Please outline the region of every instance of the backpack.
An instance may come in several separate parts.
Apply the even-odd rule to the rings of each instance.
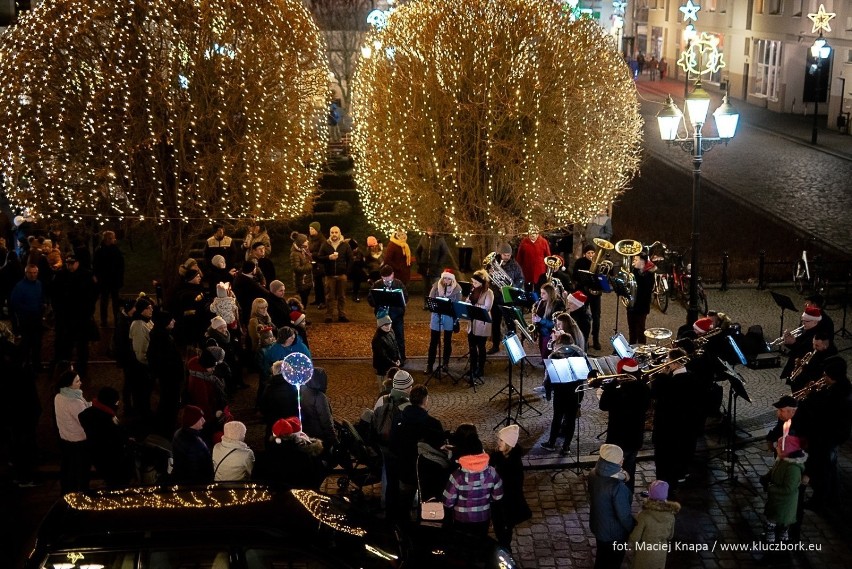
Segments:
[[[747,357],[751,358],[759,354],[765,353],[770,351],[765,338],[762,326],[758,325],[753,325],[749,327],[745,336],[743,350]]]
[[[378,444],[384,446],[388,446],[390,442],[390,435],[393,424],[399,420],[399,417],[403,409],[410,405],[410,401],[406,398],[399,400],[392,398],[389,395],[385,397],[385,402],[374,412],[372,422],[372,428],[374,441]]]

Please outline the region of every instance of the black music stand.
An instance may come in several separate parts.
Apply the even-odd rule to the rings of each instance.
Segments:
[[[504,320],[507,324],[509,331],[507,334],[515,334],[517,330],[527,340],[532,343],[535,343],[527,327],[527,324],[519,307],[508,305],[499,305],[498,307],[502,314]]]
[[[504,304],[529,308],[533,306],[537,300],[537,294],[533,292],[528,292],[522,289],[505,286],[501,290]]]
[[[490,312],[481,307],[477,306],[467,302],[453,301],[453,307],[456,318],[471,321],[478,320],[486,323],[491,322]],[[469,387],[472,387],[476,394],[476,386],[484,383],[481,379],[477,381],[473,378],[471,367],[468,364],[468,369],[462,377],[469,376]]]
[[[401,289],[382,289],[376,288],[369,291],[374,301],[374,305],[377,309],[382,307],[393,308],[405,308],[406,304],[404,294]]]
[[[797,311],[797,309],[790,297],[771,291],[770,292],[777,306],[781,309],[780,318],[780,326],[779,337],[783,337],[784,333],[784,314],[785,310]]]
[[[742,398],[751,404],[751,400],[746,390],[743,378],[730,364],[721,358],[716,358],[725,370],[721,372],[729,382],[727,417],[727,434],[725,448],[721,455],[727,464],[726,471],[726,477],[710,484],[710,486],[729,483],[737,487],[742,487],[757,496],[757,491],[740,481],[736,471],[737,466],[746,477],[748,472],[739,459],[736,448],[736,434],[737,428],[736,424],[737,400]]]
[[[425,297],[425,302],[427,309],[431,312],[439,316],[439,332],[436,359],[438,364],[432,371],[424,384],[427,386],[433,377],[442,381],[444,374],[455,382],[459,381],[448,369],[444,371],[443,358],[443,340],[444,342],[443,316],[449,316],[455,319],[455,311],[453,307],[453,302],[446,298],[438,297]]]
[[[515,364],[521,362],[521,374],[523,374],[523,362],[526,354],[520,341],[515,334],[511,333],[505,336],[502,343],[506,349],[510,362],[508,373],[508,381],[505,387],[493,395],[489,400],[489,402],[506,390],[508,395],[506,411],[506,418],[493,427],[493,431],[505,425],[516,424],[528,434],[530,432],[522,426],[518,421],[517,414],[514,418],[512,415],[513,408],[512,393],[518,393],[519,401],[523,400],[522,393],[515,388],[513,384],[513,369]]]
[[[460,286],[462,299],[469,297],[472,287],[471,282],[467,281],[458,281],[458,285]]]

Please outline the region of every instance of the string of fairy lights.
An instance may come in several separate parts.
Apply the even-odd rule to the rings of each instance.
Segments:
[[[54,0],[22,14],[20,21],[0,37],[0,114],[6,127],[0,142],[0,167],[4,190],[15,208],[64,218],[135,219],[188,223],[196,219],[290,218],[309,210],[327,143],[325,116],[328,97],[326,45],[313,19],[298,0],[277,0],[261,3],[227,0]]]
[[[526,231],[531,222],[548,228],[587,220],[600,209],[609,205],[625,188],[638,167],[642,123],[633,84],[625,63],[599,25],[584,18],[573,22],[556,3],[515,0],[432,1],[405,4],[387,15],[384,27],[371,31],[355,80],[353,92],[355,127],[352,138],[359,194],[370,224],[390,233],[395,227],[422,227],[430,224],[458,235],[496,234],[509,235]]]

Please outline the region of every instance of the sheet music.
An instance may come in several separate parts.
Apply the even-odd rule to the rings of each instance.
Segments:
[[[575,380],[586,380],[591,369],[585,357],[569,357],[567,359],[570,365],[572,374]]]
[[[586,380],[591,369],[588,362],[585,357],[568,357],[570,358],[544,359],[546,369],[548,373],[551,383],[569,383]]]

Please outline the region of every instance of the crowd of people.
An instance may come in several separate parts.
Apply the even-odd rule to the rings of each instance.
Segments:
[[[401,227],[385,243],[369,235],[364,249],[334,225],[326,238],[318,221],[290,235],[291,296],[269,256],[273,244],[262,222],[251,222],[241,243],[217,226],[206,241],[202,258],[188,260],[176,268],[180,282],[169,295],[121,297],[125,263],[114,232],[106,230],[91,256],[84,247],[63,247],[61,234],[27,239],[25,249],[5,253],[4,275],[18,271],[4,297],[12,329],[1,329],[3,366],[23,379],[15,384],[15,422],[10,445],[16,480],[23,486],[34,484],[39,404],[34,378],[45,370],[55,383],[54,413],[60,442],[62,492],[89,488],[92,469],[108,488],[139,482],[137,468],[142,435],[167,442],[174,462],[167,479],[179,484],[251,479],[292,487],[319,488],[344,450],[328,396],[329,373],[318,367],[300,390],[287,380],[287,357],[298,352],[311,359],[306,304],[325,311],[324,323],[348,322],[347,299],[360,303],[363,285],[377,325],[371,344],[378,399],[358,424],[359,436],[381,456],[382,502],[389,516],[404,523],[415,519],[418,503],[443,503],[445,522],[479,535],[492,527],[500,543],[510,548],[513,528],[531,516],[523,496],[523,472],[517,424],[500,430],[489,454],[474,425],[464,423],[449,431],[432,413],[428,386],[416,383],[406,365],[405,319],[413,263],[424,280],[424,298],[450,304],[462,301],[488,315],[460,320],[451,312],[432,309],[425,375],[449,371],[453,334],[465,331],[469,348],[468,377],[472,386],[485,380],[487,356],[499,351],[506,333],[532,333],[542,360],[585,356],[600,347],[600,292],[586,275],[597,252],[590,238],[570,271],[562,258],[554,269],[549,242],[534,225],[516,246],[501,241],[483,268],[466,272],[451,268],[454,263],[445,239],[429,227],[413,252]],[[678,330],[675,344],[652,377],[634,357],[619,360],[616,375],[600,382],[599,408],[609,414],[606,441],[590,478],[591,526],[598,542],[598,567],[617,567],[622,563],[614,542],[670,539],[678,505],[672,499],[687,476],[708,416],[719,412],[722,397],[717,378],[726,371],[718,363],[730,357],[728,340],[738,329],[724,313],[712,313]],[[801,522],[803,506],[821,510],[837,496],[836,450],[850,432],[850,387],[845,364],[834,345],[834,327],[818,295],[807,299],[800,328],[781,337],[790,357],[782,372],[792,391],[777,403],[779,425],[766,437],[777,460],[767,476],[766,540],[786,540]],[[554,407],[545,450],[568,455],[584,390],[580,382],[563,383],[545,373],[543,389]],[[114,329],[109,353],[124,372],[121,390],[104,386],[90,402],[85,396],[89,343],[105,330],[111,317]],[[631,345],[643,344],[655,267],[644,250],[633,257],[630,272],[637,286],[627,317]],[[657,479],[636,522],[630,514],[636,467],[651,407]],[[247,426],[234,418],[233,400],[252,373],[258,376],[254,405],[265,427],[262,449],[246,444]],[[47,367],[42,362],[44,321],[54,324],[54,352]],[[590,230],[597,236],[612,232],[603,211]],[[521,316],[529,311],[531,331]],[[804,503],[808,486],[814,494]]]

